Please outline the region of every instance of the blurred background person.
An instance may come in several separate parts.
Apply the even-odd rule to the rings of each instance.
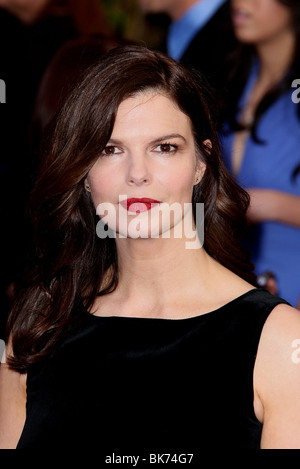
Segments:
[[[257,273],[262,282],[271,282],[273,290],[290,302],[294,307],[298,305],[300,294],[299,267],[300,263],[300,176],[299,172],[300,152],[300,106],[292,102],[292,81],[300,76],[300,2],[296,0],[231,0],[233,24],[236,36],[240,43],[232,59],[232,66],[228,79],[227,121],[222,134],[224,160],[229,170],[240,185],[247,189],[251,197],[250,208],[248,212],[249,230],[245,242],[250,249]]]
[[[113,35],[102,10],[101,3],[97,0],[0,0],[0,37],[1,45],[0,78],[6,82],[6,104],[0,105],[0,198],[0,213],[2,222],[1,233],[0,306],[0,337],[3,330],[19,276],[26,261],[29,232],[29,228],[24,214],[32,184],[35,171],[29,133],[34,105],[41,80],[47,67],[58,50],[70,40],[82,37],[91,37],[98,36],[109,37]]]
[[[82,34],[104,33],[108,34],[112,32],[108,24],[101,5],[101,1],[97,0],[9,0],[0,0],[0,7],[7,11],[20,20],[23,24],[31,25],[41,18],[52,17],[68,17],[74,24],[78,32]]]
[[[145,13],[164,13],[169,16],[171,23],[168,29],[166,39],[165,50],[170,56],[179,61],[198,70],[206,75],[211,85],[216,88],[222,87],[226,68],[226,59],[229,51],[231,51],[236,42],[231,26],[229,2],[226,0],[139,0],[139,4]]]
[[[39,84],[45,70],[54,55],[61,46],[69,40],[81,36],[91,36],[97,34],[109,35],[113,33],[106,22],[99,0],[0,0],[0,36],[1,44],[6,44],[3,48],[4,56],[1,61],[0,68],[1,74],[5,74],[8,96],[6,110],[12,109],[14,125],[18,124],[18,139],[22,138],[22,144],[27,141],[28,124]],[[11,145],[8,152],[13,153]]]

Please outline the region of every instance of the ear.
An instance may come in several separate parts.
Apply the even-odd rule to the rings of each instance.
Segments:
[[[84,186],[86,191],[91,192],[91,190],[89,184],[87,180],[87,177],[84,181]]]
[[[204,141],[203,142],[203,143],[207,149],[207,150],[209,154],[211,153],[212,145],[211,140],[207,139]]]

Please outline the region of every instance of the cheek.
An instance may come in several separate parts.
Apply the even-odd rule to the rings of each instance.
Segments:
[[[185,196],[189,196],[192,192],[195,179],[195,170],[192,170],[191,167],[183,167],[178,170],[170,167],[168,171],[161,172],[157,177],[157,182],[164,192],[169,192],[170,194],[174,194],[174,199],[179,198]]]
[[[289,11],[280,4],[278,0],[271,0],[265,8],[261,10],[261,14],[258,10],[257,17],[257,26],[260,31],[262,36],[268,36],[285,29],[291,27],[291,19]]]
[[[112,186],[110,182],[109,184],[109,179],[103,178],[88,177],[88,181],[90,188],[91,192],[91,196],[95,207],[99,204],[105,202],[111,202]]]
[[[95,206],[103,202],[108,202],[113,203],[118,202],[118,196],[115,202],[116,192],[118,195],[119,180],[117,171],[112,171],[104,167],[95,167],[90,170],[87,178],[91,191],[91,195]]]

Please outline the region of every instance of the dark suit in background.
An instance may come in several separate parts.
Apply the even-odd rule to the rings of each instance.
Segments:
[[[231,25],[229,1],[222,5],[208,22],[197,33],[189,44],[180,60],[183,63],[192,67],[206,75],[211,85],[219,89],[223,87],[226,74],[227,74],[227,58],[237,43]]]
[[[164,17],[165,38],[159,49],[186,65],[197,70],[206,76],[211,87],[215,89],[217,100],[224,99],[225,91],[224,86],[229,67],[228,58],[238,44],[233,31],[230,12],[230,0],[225,0],[219,2],[211,0],[196,1],[182,12],[179,18],[177,13],[178,3],[174,5],[168,1],[162,0],[159,5],[156,0],[140,0],[140,6],[147,15],[149,21],[154,22],[157,16],[159,24]],[[183,0],[182,7],[186,4]]]

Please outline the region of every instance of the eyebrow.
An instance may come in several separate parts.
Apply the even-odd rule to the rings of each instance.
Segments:
[[[171,133],[173,134],[170,134],[157,138],[150,142],[152,144],[158,143],[158,142],[171,139],[174,138],[179,138],[186,142],[186,138],[181,135],[176,133]]]
[[[172,133],[167,135],[161,136],[149,142],[152,145],[160,142],[163,141],[175,138],[179,138],[183,140],[186,144],[186,138],[181,135],[176,133]],[[106,143],[109,144],[119,144],[123,143],[119,140],[117,139],[111,139]]]

